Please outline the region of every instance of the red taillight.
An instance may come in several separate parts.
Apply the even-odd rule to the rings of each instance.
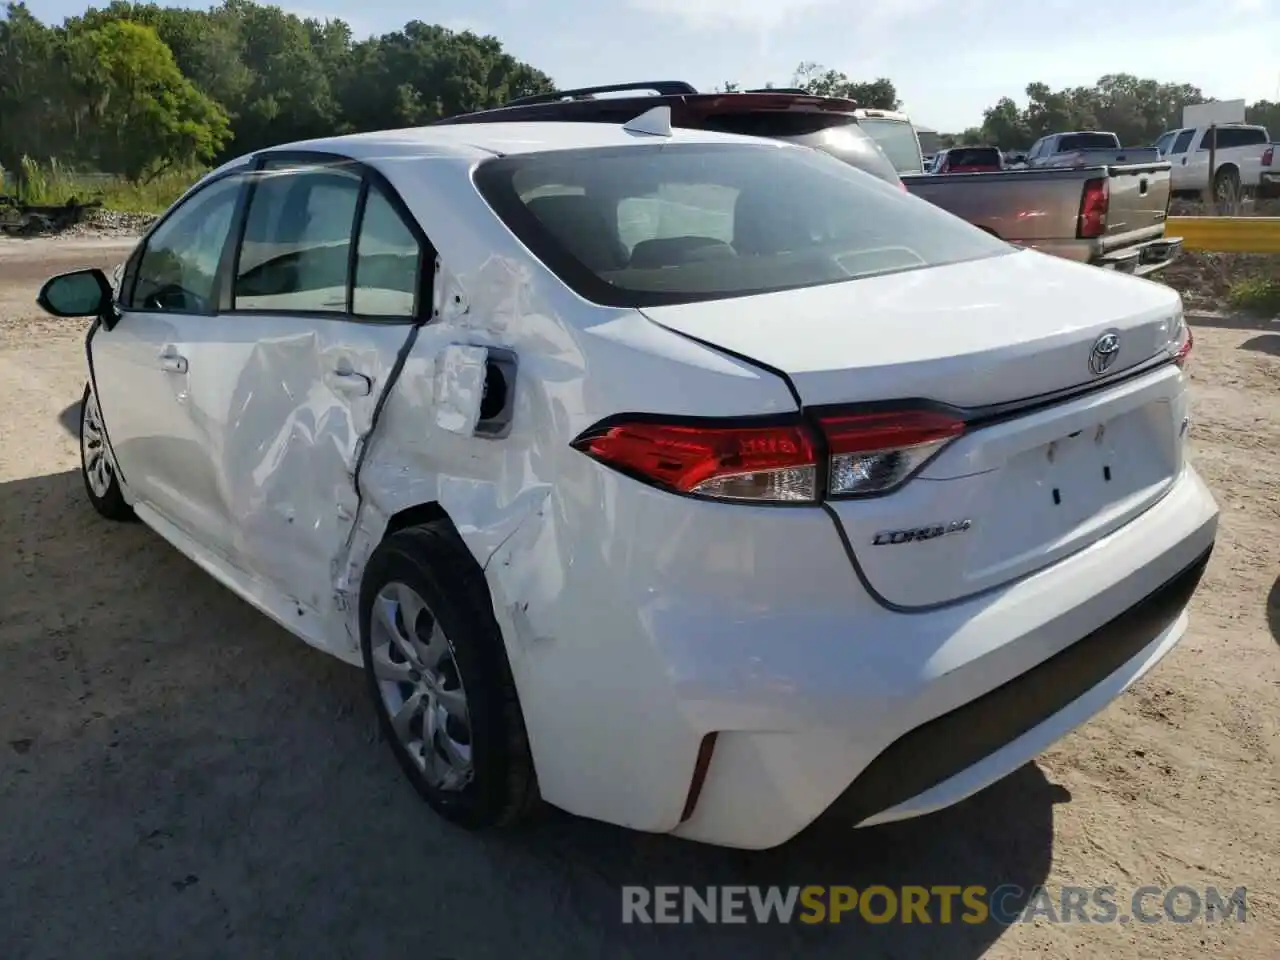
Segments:
[[[1182,335],[1174,354],[1175,363],[1180,367],[1184,366],[1193,347],[1194,340],[1190,326],[1186,326],[1185,321],[1182,330]]]
[[[820,437],[800,418],[777,420],[767,424],[746,420],[739,424],[655,421],[647,419],[608,421],[582,434],[572,445],[598,461],[660,488],[714,499],[782,503],[814,503],[824,485],[830,496],[863,496],[888,492],[905,481],[966,426],[960,419],[930,411],[889,412],[822,415],[818,420]]]
[[[1268,147],[1263,153],[1261,162],[1263,166],[1271,166],[1274,158],[1274,147]]]
[[[1084,186],[1079,217],[1078,236],[1082,238],[1095,238],[1105,235],[1109,203],[1109,187],[1107,178],[1095,178],[1087,181]]]
[[[599,461],[658,486],[680,492],[721,498],[786,502],[813,501],[816,497],[816,456],[810,434],[799,421],[773,425],[711,426],[639,421],[623,422],[590,431],[573,442],[574,447]]]

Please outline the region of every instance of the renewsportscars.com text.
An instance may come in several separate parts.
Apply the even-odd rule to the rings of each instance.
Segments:
[[[1141,886],[1126,895],[1113,886],[1048,888],[1041,885],[1028,890],[1018,886],[947,885],[890,887],[875,885],[864,888],[813,885],[801,887],[722,886],[718,887],[632,886],[622,887],[622,921],[627,924],[694,924],[698,923],[819,924],[848,922],[926,924],[982,924],[990,922],[1007,925],[1037,921],[1068,924],[1151,923],[1215,923],[1225,920],[1246,921],[1246,888],[1224,891],[1214,888]]]

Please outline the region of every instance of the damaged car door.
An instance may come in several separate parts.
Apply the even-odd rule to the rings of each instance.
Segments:
[[[260,168],[248,193],[240,240],[232,259],[229,304],[219,319],[219,334],[190,349],[192,391],[207,407],[199,412],[214,452],[230,559],[303,614],[332,612],[335,561],[346,541],[359,506],[355,479],[362,445],[374,427],[382,397],[393,382],[422,311],[430,309],[428,245],[417,224],[407,216],[392,189],[372,171],[340,158],[281,158],[276,154]]]

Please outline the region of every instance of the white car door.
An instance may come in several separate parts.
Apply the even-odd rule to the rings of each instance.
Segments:
[[[193,409],[214,453],[225,549],[233,563],[256,580],[268,582],[277,599],[323,614],[333,609],[334,562],[352,526],[358,506],[354,481],[360,442],[371,430],[380,397],[389,385],[422,308],[421,281],[427,268],[425,237],[402,216],[390,188],[372,174],[348,163],[271,159],[262,169],[249,193],[242,239],[234,256],[230,296],[206,340],[188,345]]]
[[[187,343],[204,336],[216,321],[220,269],[244,177],[234,173],[202,185],[169,212],[130,259],[119,293],[119,319],[110,330],[100,324],[89,345],[94,385],[120,473],[139,507],[150,508],[182,531],[197,538],[219,521],[218,496],[212,458],[205,437],[194,420]]]

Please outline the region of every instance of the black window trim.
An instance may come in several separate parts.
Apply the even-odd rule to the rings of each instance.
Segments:
[[[354,158],[326,151],[286,149],[268,149],[249,156],[245,161],[207,178],[184,195],[147,229],[126,265],[121,285],[121,308],[131,313],[206,317],[237,316],[284,316],[394,326],[419,326],[432,320],[437,250],[394,186],[380,171]],[[344,167],[360,179],[348,258],[346,311],[282,309],[236,309],[233,305],[233,286],[247,224],[248,207],[257,183],[256,173],[275,163]],[[216,308],[211,314],[149,309],[132,305],[137,269],[155,232],[172,216],[213,185],[235,175],[243,178],[235,201],[230,228],[220,256],[215,285]],[[418,279],[414,312],[411,316],[363,314],[354,313],[354,284],[359,238],[370,186],[376,187],[412,234],[419,248]]]
[[[663,142],[645,145],[591,147],[542,151],[487,158],[473,168],[472,179],[477,190],[504,226],[565,288],[597,306],[632,309],[730,300],[856,281],[859,277],[843,277],[819,282],[803,283],[768,289],[731,292],[715,291],[704,293],[623,290],[605,281],[580,262],[551,235],[521,201],[503,171],[529,160],[547,157],[571,159],[583,156],[632,155],[639,149],[660,150],[672,148]],[[744,149],[740,144],[702,143],[686,145],[685,149]],[[1003,248],[959,262],[969,262],[1003,256],[1016,251],[1016,246]],[[929,269],[936,264],[906,266],[876,273],[882,276]],[[764,144],[750,149],[777,149]],[[784,144],[783,149],[797,149]]]

